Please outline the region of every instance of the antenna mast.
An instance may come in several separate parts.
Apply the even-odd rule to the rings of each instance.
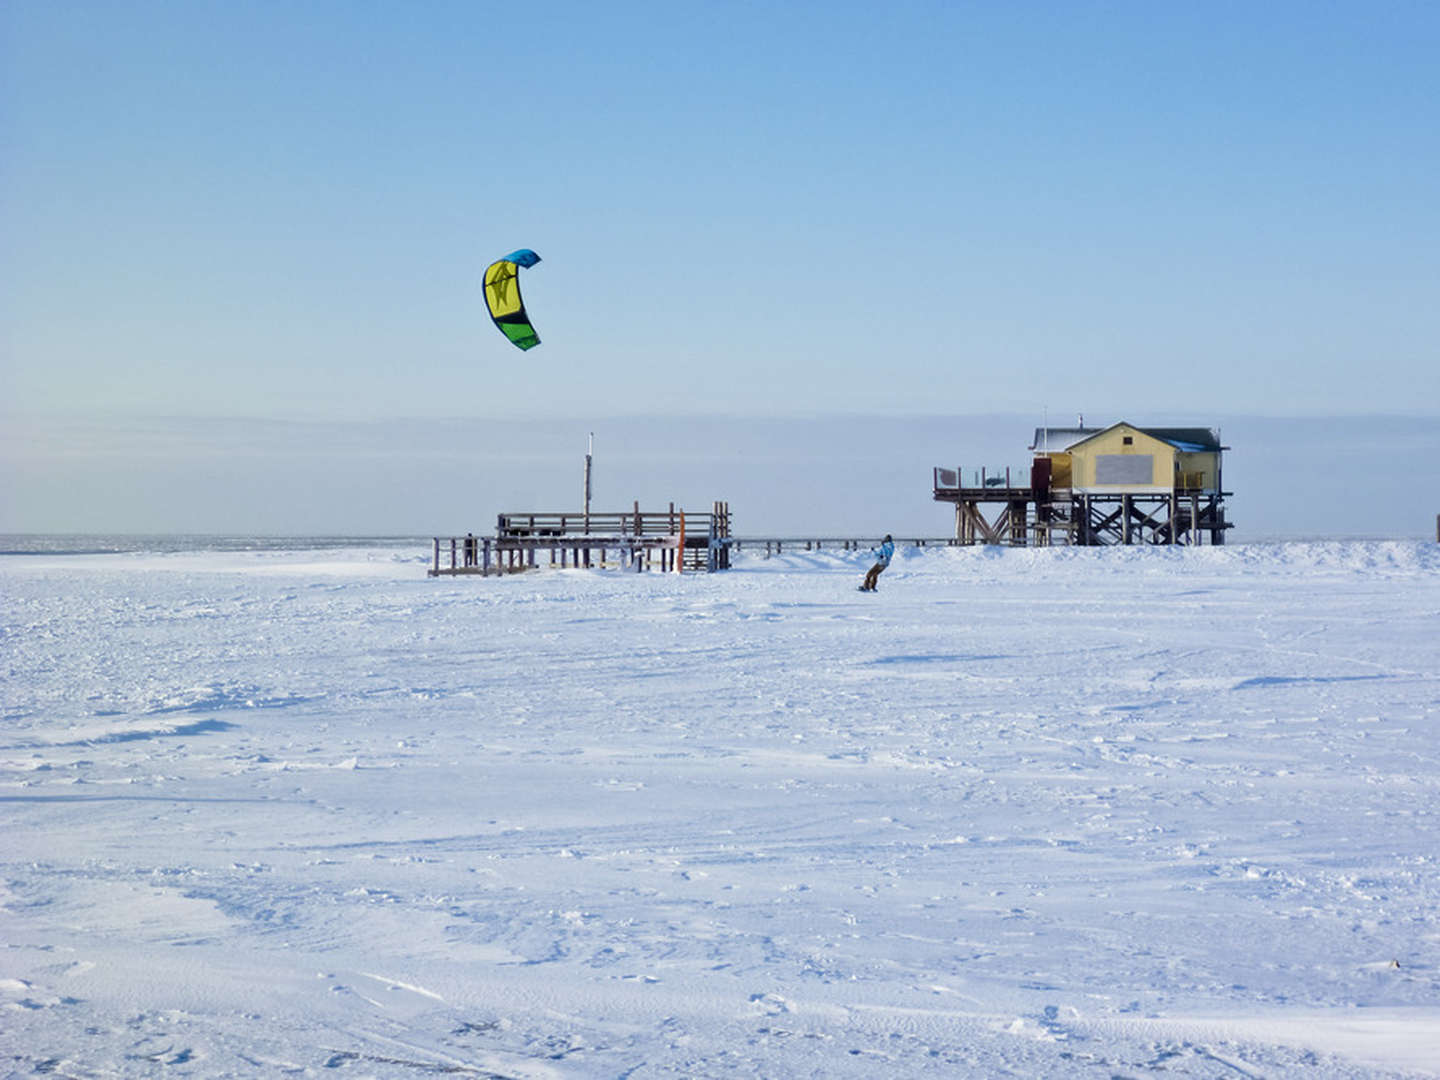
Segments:
[[[585,457],[583,491],[583,507],[587,522],[590,513],[592,484],[592,463],[594,434],[590,431],[587,446],[587,451]]]

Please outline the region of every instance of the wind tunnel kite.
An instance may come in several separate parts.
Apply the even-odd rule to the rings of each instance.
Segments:
[[[527,350],[539,344],[540,340],[526,313],[518,284],[518,268],[531,268],[541,259],[533,250],[520,249],[489,265],[484,276],[485,299],[493,321],[505,336],[521,350]]]

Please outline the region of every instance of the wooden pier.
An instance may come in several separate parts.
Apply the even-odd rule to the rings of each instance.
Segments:
[[[699,571],[712,572],[730,567],[730,513],[728,503],[715,501],[709,513],[688,513],[671,505],[665,512],[642,512],[637,503],[632,510],[612,513],[559,512],[500,513],[494,536],[435,537],[430,576],[493,575],[516,573],[546,565],[557,569],[614,567],[638,571],[657,569],[663,572]]]

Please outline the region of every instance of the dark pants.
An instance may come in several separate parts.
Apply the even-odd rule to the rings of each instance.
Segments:
[[[862,588],[868,591],[874,590],[879,576],[886,568],[887,564],[878,562],[867,572]]]

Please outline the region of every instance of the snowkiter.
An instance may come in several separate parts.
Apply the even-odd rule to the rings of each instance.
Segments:
[[[894,544],[890,534],[886,534],[880,546],[872,549],[876,560],[865,576],[864,582],[860,587],[860,591],[876,591],[878,576],[889,566],[894,550]]]

